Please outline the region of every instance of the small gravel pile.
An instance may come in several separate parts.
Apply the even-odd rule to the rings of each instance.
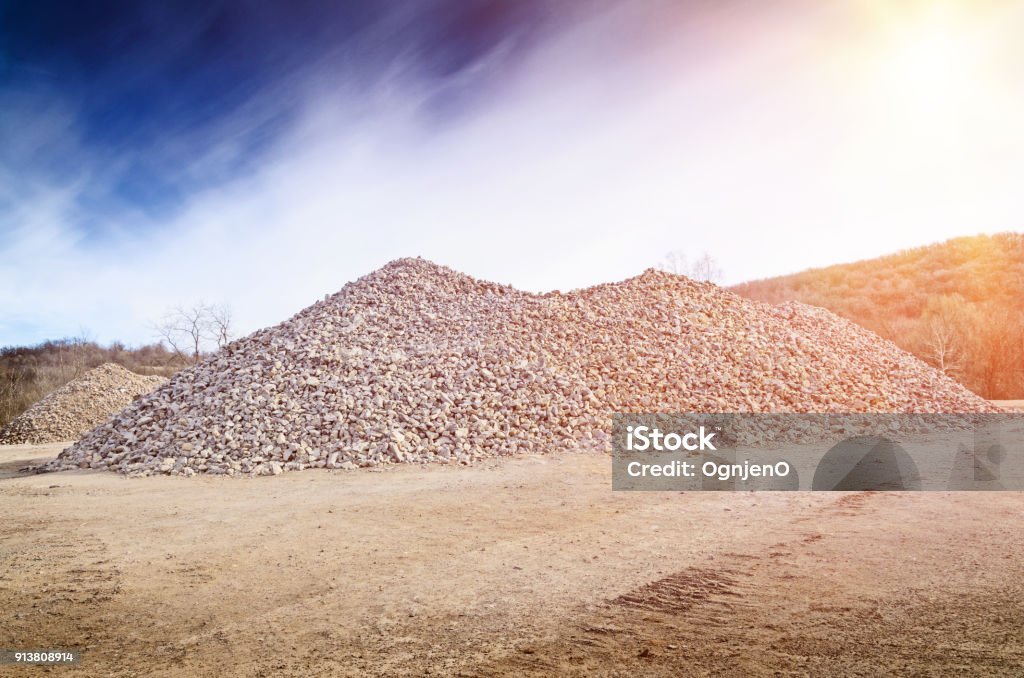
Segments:
[[[567,293],[532,294],[472,278],[420,259],[402,259],[358,280],[279,325],[256,332],[174,378],[94,430],[49,465],[50,469],[99,468],[134,474],[272,474],[307,468],[351,468],[399,462],[470,462],[483,457],[553,449],[607,436],[613,412],[987,412],[996,408],[891,343],[824,310],[793,304],[776,307],[748,300],[709,284],[654,270],[625,281]]]
[[[139,396],[148,393],[165,381],[163,377],[138,375],[116,364],[107,363],[93,369],[43,398],[0,430],[0,444],[36,444],[77,440],[85,433],[124,408]]]

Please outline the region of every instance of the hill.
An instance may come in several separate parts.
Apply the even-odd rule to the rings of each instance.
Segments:
[[[1024,397],[1024,233],[1001,234],[959,238],[874,259],[810,270],[790,275],[748,282],[732,287],[735,292],[752,299],[773,303],[796,301],[822,307],[874,331],[965,384],[970,389],[990,399],[1011,399]]]

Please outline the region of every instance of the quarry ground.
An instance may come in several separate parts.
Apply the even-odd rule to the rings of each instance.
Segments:
[[[54,456],[63,445],[0,447],[0,648],[85,647],[84,662],[76,667],[0,667],[0,675],[167,676],[497,675],[878,675],[963,673],[1020,676],[1024,666],[1024,493],[612,493],[608,455],[582,452],[494,461],[473,467],[405,467],[353,472],[307,471],[257,479],[157,477],[129,480],[107,472],[19,473],[19,468]]]

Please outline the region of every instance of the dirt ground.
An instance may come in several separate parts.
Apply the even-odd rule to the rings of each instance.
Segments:
[[[162,676],[531,675],[907,675],[964,673],[1020,676],[1024,666],[1024,493],[612,493],[609,456],[582,452],[505,460],[475,467],[409,467],[350,472],[308,471],[254,479],[157,477],[129,480],[104,471],[27,475],[17,469],[57,454],[61,445],[0,447],[0,648],[83,647],[85,660],[75,667],[0,667],[0,675]]]

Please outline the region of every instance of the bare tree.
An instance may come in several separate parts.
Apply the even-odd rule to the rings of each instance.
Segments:
[[[924,353],[929,362],[945,374],[952,376],[958,376],[964,368],[969,339],[967,327],[971,325],[968,306],[961,295],[930,296],[923,314],[924,324]]]
[[[155,328],[161,339],[166,342],[175,353],[184,359],[193,363],[198,362],[202,354],[203,342],[209,330],[209,322],[206,304],[200,303],[190,307],[177,306],[166,313],[161,321]]]
[[[27,404],[23,395],[25,388],[26,375],[25,371],[18,369],[0,370],[0,409],[0,424],[5,424],[22,412]]]
[[[723,277],[723,271],[714,258],[706,250],[696,261],[690,262],[683,250],[675,250],[667,253],[657,267],[667,272],[679,275],[684,275],[695,280],[719,283]]]
[[[1017,319],[1018,337],[1018,349],[1016,350],[1017,360],[1017,365],[1016,369],[1017,379],[1013,392],[1015,394],[1024,393],[1024,314],[1020,314]]]
[[[88,330],[83,327],[79,331],[77,336],[70,339],[71,356],[73,371],[72,379],[77,378],[86,371],[88,364],[88,360],[89,348],[95,345],[95,337]]]
[[[716,261],[708,252],[704,252],[694,263],[691,268],[690,278],[697,280],[719,283],[723,277],[723,271]]]
[[[929,360],[935,367],[948,376],[957,376],[963,368],[963,349],[957,328],[940,317],[932,317],[927,324],[926,349]]]
[[[979,310],[979,320],[973,328],[976,353],[972,358],[980,385],[980,395],[989,399],[1006,398],[1012,393],[1020,360],[1017,350],[1020,343],[1018,336],[1021,331],[1016,318],[1000,317],[1000,308],[992,303],[986,303]]]
[[[177,306],[168,311],[154,328],[160,339],[168,345],[174,354],[193,364],[199,361],[204,353],[209,349],[219,350],[229,343],[233,335],[231,309],[226,305],[211,305],[201,302],[189,307]]]
[[[87,330],[82,328],[77,336],[64,338],[53,342],[57,350],[57,359],[60,379],[63,384],[82,375],[87,368],[88,356],[88,350],[94,340]]]
[[[230,307],[224,304],[209,306],[209,321],[212,334],[218,350],[227,345],[233,339],[232,320],[232,313]]]
[[[670,273],[678,275],[685,275],[688,269],[688,262],[685,253],[680,250],[674,250],[667,253],[659,263],[657,267],[661,270]]]

